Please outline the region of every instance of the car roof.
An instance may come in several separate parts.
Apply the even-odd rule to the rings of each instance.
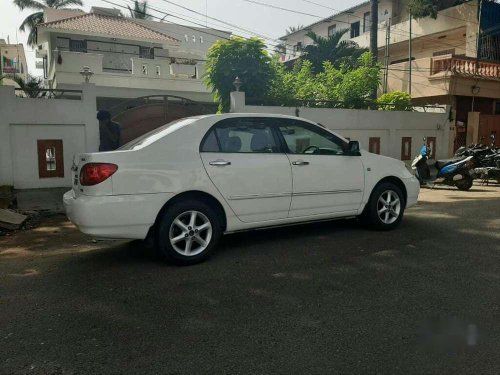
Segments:
[[[228,118],[251,117],[258,117],[279,118],[284,118],[291,119],[300,120],[311,123],[316,124],[315,122],[308,119],[303,118],[295,116],[281,114],[269,113],[260,113],[254,112],[256,113],[233,113],[215,114],[196,116],[196,118],[203,119],[213,119],[220,120]]]

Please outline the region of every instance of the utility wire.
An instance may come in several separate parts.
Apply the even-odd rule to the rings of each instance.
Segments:
[[[159,13],[183,20],[183,21],[192,23],[201,27],[206,30],[206,26],[202,24],[196,22],[183,17],[176,16],[164,11],[150,7],[153,10]],[[122,5],[112,1],[108,0],[100,0],[106,3],[116,6],[123,9],[128,9],[128,7]],[[231,39],[217,34],[211,33],[207,31],[203,31],[205,34],[214,36],[220,39],[230,40]],[[188,25],[180,25],[186,28],[193,30],[200,33],[200,30]],[[144,14],[161,21],[163,18],[150,14]],[[270,43],[266,43],[269,45],[276,48],[280,46]],[[249,38],[236,34],[233,35],[238,36],[244,39],[249,39]],[[133,0],[125,0],[131,2]]]

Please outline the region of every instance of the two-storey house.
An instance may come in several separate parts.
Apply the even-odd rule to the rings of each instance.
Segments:
[[[208,48],[218,39],[230,37],[229,33],[208,28],[195,28],[165,22],[145,21],[124,17],[119,10],[94,7],[88,14],[81,11],[47,9],[44,14],[44,23],[38,26],[38,43],[37,56],[40,60],[48,88],[57,89],[76,90],[85,79],[82,71],[91,72],[86,77],[97,86],[98,107],[109,107],[126,99],[154,95],[173,95],[204,103],[212,103],[212,95],[203,83],[204,62]]]
[[[452,106],[453,112],[449,116],[455,119],[457,133],[456,147],[464,144],[469,112],[478,112],[489,116],[500,115],[500,4],[488,0],[463,2],[457,6],[455,1],[442,1],[436,19],[429,17],[417,19],[410,17],[407,0],[380,0],[378,6],[378,61],[382,64],[384,74],[380,92],[405,91],[410,93],[414,104],[447,104]],[[326,37],[339,30],[347,30],[343,38],[352,40],[362,47],[369,48],[371,19],[370,12],[370,2],[367,1],[356,6],[328,17],[282,37],[287,46],[286,51],[281,57],[282,61],[289,64],[301,54],[304,46],[313,43],[305,34],[311,30],[317,34]]]

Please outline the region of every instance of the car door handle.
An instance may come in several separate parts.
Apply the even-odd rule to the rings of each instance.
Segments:
[[[296,160],[298,161],[293,161],[292,164],[295,165],[300,166],[309,165],[309,162],[301,160]]]
[[[210,161],[209,163],[210,165],[215,166],[224,166],[231,165],[231,162],[218,159],[220,160]]]

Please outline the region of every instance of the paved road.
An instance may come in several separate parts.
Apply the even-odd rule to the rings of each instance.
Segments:
[[[229,373],[440,373],[499,374],[500,365],[500,187],[473,187],[469,193],[453,190],[423,191],[419,206],[409,210],[401,229],[387,234],[361,229],[354,220],[330,222],[228,236],[223,240],[222,247],[207,263],[190,267],[173,267],[156,262],[141,246],[133,243],[93,243],[60,217],[48,219],[36,230],[0,239],[0,373],[50,374],[145,373]]]

